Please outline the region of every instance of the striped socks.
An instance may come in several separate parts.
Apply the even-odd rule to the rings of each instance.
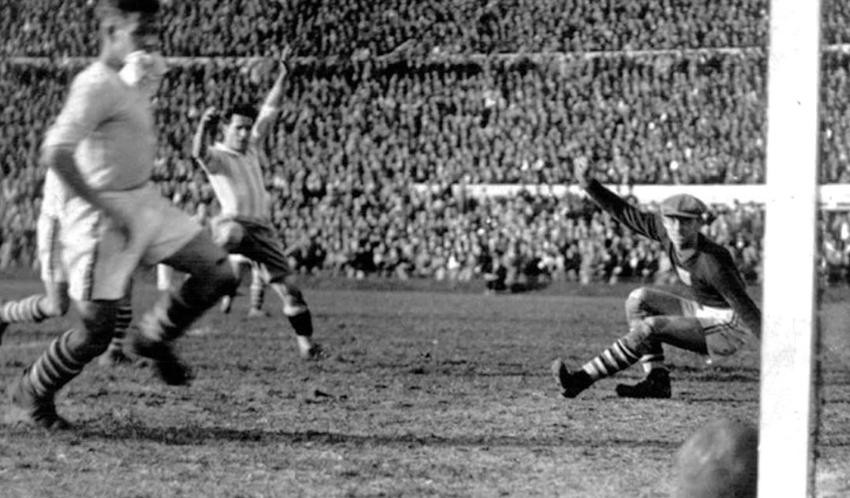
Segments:
[[[265,283],[255,273],[255,275],[251,282],[250,289],[250,307],[254,310],[262,310],[264,304],[264,300],[266,287]]]
[[[589,376],[594,381],[604,377],[610,376],[618,372],[627,368],[639,360],[641,357],[625,345],[622,339],[619,339],[610,347],[605,350],[599,355],[585,364],[582,368]]]
[[[47,299],[46,296],[40,294],[30,296],[20,300],[7,302],[0,305],[0,322],[7,323],[40,322],[51,317],[42,309],[41,305],[42,301]]]
[[[639,361],[640,361],[644,373],[649,374],[652,370],[659,369],[667,369],[664,362],[665,360],[663,352],[658,353],[654,353],[642,355]]]
[[[130,296],[125,296],[118,302],[112,338],[106,353],[104,353],[114,360],[121,360],[123,355],[123,346],[126,332],[132,321],[133,314],[131,300]]]
[[[74,359],[69,352],[67,344],[70,336],[75,333],[74,329],[66,331],[63,335],[51,342],[47,350],[31,366],[24,381],[29,384],[37,397],[42,398],[50,397],[81,372],[87,362]]]

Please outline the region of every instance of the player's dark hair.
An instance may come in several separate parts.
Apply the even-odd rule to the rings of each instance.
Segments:
[[[130,13],[155,14],[159,11],[160,5],[159,0],[99,0],[96,9],[97,17],[101,19],[120,13],[125,14]]]
[[[223,117],[224,117],[225,122],[229,122],[233,115],[238,115],[246,117],[256,121],[258,114],[257,109],[253,106],[246,104],[235,104],[226,110]]]

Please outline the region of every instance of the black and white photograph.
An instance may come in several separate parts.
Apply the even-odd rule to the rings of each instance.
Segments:
[[[837,498],[850,496],[850,0],[0,0],[0,498],[320,497]]]

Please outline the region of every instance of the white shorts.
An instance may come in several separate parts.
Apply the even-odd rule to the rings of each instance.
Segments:
[[[62,234],[63,258],[69,277],[69,295],[75,300],[114,300],[122,297],[133,273],[139,265],[152,265],[172,255],[200,233],[203,228],[185,213],[168,202],[149,184],[137,189],[119,192],[101,192],[101,196],[110,207],[122,213],[129,222],[131,235],[130,245],[104,214],[76,196],[65,204]]]
[[[37,250],[40,269],[40,276],[43,283],[47,285],[67,282],[67,275],[62,259],[62,246],[60,238],[60,218],[43,212],[39,216],[37,222]]]
[[[712,358],[724,358],[733,354],[750,341],[753,335],[731,308],[718,308],[702,305],[692,300],[682,299],[683,315],[697,318],[705,335],[708,352]]]

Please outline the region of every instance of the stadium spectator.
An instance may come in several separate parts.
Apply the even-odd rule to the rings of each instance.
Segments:
[[[556,184],[572,181],[569,158],[587,154],[598,167],[597,175],[607,183],[756,183],[764,181],[766,3],[729,0],[710,5],[667,6],[645,0],[614,10],[583,0],[571,5],[568,17],[551,16],[552,1],[458,5],[442,1],[425,4],[404,0],[312,2],[297,0],[267,3],[250,0],[234,5],[205,1],[173,3],[167,10],[163,42],[169,54],[188,57],[213,56],[217,59],[175,59],[157,97],[155,111],[160,132],[154,176],[162,193],[179,206],[193,212],[201,203],[216,209],[211,188],[190,165],[189,136],[207,101],[217,106],[249,96],[272,82],[267,62],[253,56],[272,53],[291,41],[297,55],[279,122],[262,145],[266,185],[275,198],[272,221],[287,246],[306,247],[289,255],[299,271],[456,278],[480,276],[469,229],[479,223],[478,216],[507,216],[498,206],[480,202],[471,208],[442,198],[458,215],[431,214],[431,206],[411,197],[411,184],[539,183]],[[64,86],[82,65],[75,57],[95,54],[98,47],[84,35],[96,26],[93,11],[78,0],[49,8],[41,1],[3,5],[4,53],[14,56],[0,61],[0,97],[8,104],[0,110],[5,122],[0,143],[3,198],[0,205],[0,267],[34,265],[34,229],[44,171],[37,166],[38,139],[64,99]],[[529,220],[509,219],[511,228],[498,236],[503,250],[522,237],[542,237],[554,247],[523,247],[520,261],[538,261],[556,270],[539,273],[538,279],[561,278],[559,261],[571,246],[569,275],[583,269],[584,280],[636,278],[634,262],[646,257],[646,277],[656,268],[658,248],[635,249],[625,234],[583,236],[541,235],[540,230],[559,225],[561,207],[517,205],[537,210]],[[833,50],[825,54],[821,156],[823,181],[850,182],[846,143],[847,55]],[[735,209],[719,218],[717,230],[731,243],[735,232],[746,233],[748,276],[757,279],[759,226],[737,226]],[[830,43],[848,40],[845,7],[827,5],[825,36]],[[365,235],[386,234],[383,248]],[[433,235],[426,229],[431,222],[444,225]],[[201,31],[180,28],[195,23],[208,27]],[[516,277],[537,269],[524,263]],[[583,264],[573,260],[577,252],[587,256]],[[319,227],[305,238],[305,226]]]

